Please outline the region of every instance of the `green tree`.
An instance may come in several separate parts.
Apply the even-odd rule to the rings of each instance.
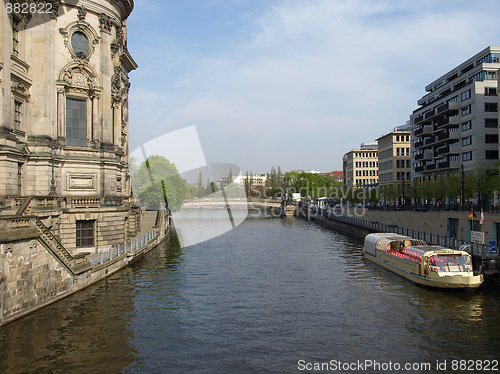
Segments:
[[[154,155],[149,157],[146,161],[140,164],[135,172],[132,180],[132,184],[135,194],[141,201],[160,204],[166,202],[172,211],[179,209],[186,195],[186,182],[181,178],[175,165],[162,156]]]

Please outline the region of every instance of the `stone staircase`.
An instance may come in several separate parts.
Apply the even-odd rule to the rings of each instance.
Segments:
[[[40,235],[40,239],[53,255],[74,275],[79,274],[91,268],[91,264],[89,260],[90,253],[82,253],[76,256],[71,255],[59,241],[41,221],[36,217],[36,228]]]

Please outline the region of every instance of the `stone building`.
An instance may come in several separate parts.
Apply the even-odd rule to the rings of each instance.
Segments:
[[[419,106],[410,117],[412,129],[412,157],[413,177],[427,180],[440,173],[459,173],[463,165],[464,172],[470,171],[480,165],[491,166],[499,159],[498,99],[500,59],[500,47],[490,46],[470,58],[426,86],[427,93],[417,102]]]
[[[375,142],[371,142],[367,143],[362,143],[359,149],[355,149],[347,153],[343,157],[343,165],[344,187],[349,188],[355,187],[366,188],[373,188],[377,187],[378,181],[378,144]]]
[[[2,10],[0,26],[0,215],[36,215],[68,251],[73,254],[84,251],[90,252],[134,237],[139,229],[140,211],[131,204],[131,192],[128,168],[128,111],[129,75],[137,66],[127,49],[127,19],[133,8],[133,0],[57,0],[42,2],[52,12],[24,14]]]
[[[379,177],[378,182],[380,187],[393,184],[400,184],[404,181],[411,181],[410,130],[409,125],[404,125],[396,128],[390,132],[382,136],[377,139],[378,146]]]

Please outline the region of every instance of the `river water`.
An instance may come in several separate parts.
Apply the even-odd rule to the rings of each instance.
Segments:
[[[421,288],[371,263],[362,260],[360,242],[303,220],[290,218],[251,218],[226,234],[190,247],[181,248],[175,235],[138,262],[105,280],[57,303],[0,328],[0,372],[109,373],[224,373],[387,372],[398,367],[405,373],[461,372],[459,360],[474,360],[493,369],[495,360],[500,358],[500,292],[493,287],[483,286],[475,292],[462,293],[435,291]],[[478,369],[467,361],[462,361],[462,369]],[[477,370],[463,370],[463,372],[493,372]]]

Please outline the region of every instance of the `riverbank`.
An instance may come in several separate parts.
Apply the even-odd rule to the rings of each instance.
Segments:
[[[320,209],[314,205],[301,204],[297,210],[297,215],[316,222],[323,226],[363,240],[366,235],[372,232],[393,232],[423,240],[430,244],[434,244],[457,249],[463,245],[468,246],[467,251],[472,254],[475,268],[483,273],[488,281],[500,286],[500,260],[495,239],[500,229],[500,214],[489,214],[485,216],[483,222],[479,225],[479,217],[469,218],[467,213],[446,211],[436,212],[378,211],[366,210],[362,208],[340,209]],[[482,239],[482,243],[477,240],[470,240],[475,236]],[[477,233],[482,233],[482,237]]]
[[[163,211],[156,211],[150,223],[146,219],[139,236],[124,243],[103,248],[93,253],[87,252],[71,255],[36,216],[17,217],[10,219],[3,217],[2,223],[11,240],[0,243],[0,263],[2,274],[0,281],[0,326],[15,320],[77,292],[117,272],[141,257],[166,239],[170,231],[170,221]]]

